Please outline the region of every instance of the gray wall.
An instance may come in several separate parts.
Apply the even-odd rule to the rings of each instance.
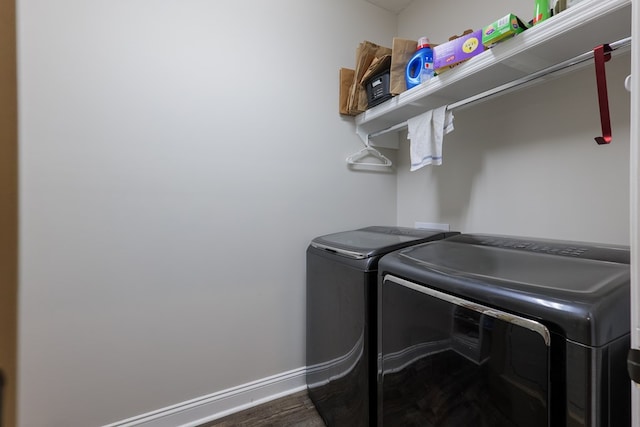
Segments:
[[[200,0],[62,1],[19,0],[20,208],[19,426],[88,426],[113,422],[305,366],[305,249],[311,238],[321,234],[373,224],[396,224],[396,176],[392,173],[355,173],[348,170],[344,158],[361,148],[352,120],[338,116],[338,69],[355,65],[355,47],[364,39],[389,45],[396,30],[395,16],[362,0],[205,2]]]
[[[453,229],[469,232],[483,232],[625,244],[629,244],[629,93],[623,89],[623,80],[630,73],[629,58],[628,54],[606,63],[614,142],[609,146],[597,146],[593,138],[601,133],[593,65],[567,76],[455,112],[455,131],[444,138],[442,166],[427,166],[417,172],[409,172],[409,142],[401,142],[398,158],[398,221],[400,225],[412,225],[417,221],[449,223]],[[527,21],[533,16],[533,2],[516,2],[501,0],[489,4],[454,0],[446,2],[416,0],[398,16],[399,36],[415,39],[423,35],[429,36],[434,43],[442,42],[468,28],[477,29],[511,11]]]

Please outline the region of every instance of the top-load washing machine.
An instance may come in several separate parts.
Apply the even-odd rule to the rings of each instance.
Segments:
[[[384,256],[379,263],[379,348],[380,353],[379,420],[385,426],[483,426],[490,427],[599,426],[622,427],[630,425],[630,382],[626,369],[626,358],[630,343],[630,255],[627,247],[499,236],[461,234],[445,240],[413,246]]]
[[[458,233],[413,228],[373,226],[355,230],[335,233],[314,238],[307,249],[307,328],[306,345],[307,383],[309,395],[327,425],[350,427],[375,425],[376,359],[376,310],[377,268],[380,257],[389,252],[412,245],[444,238]]]

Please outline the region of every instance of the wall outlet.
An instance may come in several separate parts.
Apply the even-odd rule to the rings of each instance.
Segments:
[[[439,223],[417,222],[415,222],[415,226],[414,227],[418,229],[430,229],[446,231],[450,231],[450,226],[449,224]]]

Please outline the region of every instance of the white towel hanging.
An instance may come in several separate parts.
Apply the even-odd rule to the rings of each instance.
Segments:
[[[365,166],[382,167],[391,167],[393,163],[385,156],[377,150],[368,145],[356,153],[353,154],[346,159],[347,163],[351,165]],[[373,157],[381,161],[380,163],[376,162],[372,162],[362,161],[368,157]]]
[[[442,150],[443,136],[453,130],[453,116],[452,112],[447,110],[447,106],[442,106],[418,115],[408,120],[408,133],[407,135],[410,140],[410,150],[411,164],[410,171],[414,171],[419,169],[426,165],[442,165]]]

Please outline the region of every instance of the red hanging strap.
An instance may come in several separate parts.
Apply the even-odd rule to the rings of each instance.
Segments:
[[[608,144],[612,141],[612,137],[608,98],[606,78],[605,67],[605,63],[611,59],[610,53],[612,50],[608,44],[598,46],[594,50],[594,54],[596,77],[599,105],[602,130],[602,136],[595,137],[595,140],[599,145]]]

